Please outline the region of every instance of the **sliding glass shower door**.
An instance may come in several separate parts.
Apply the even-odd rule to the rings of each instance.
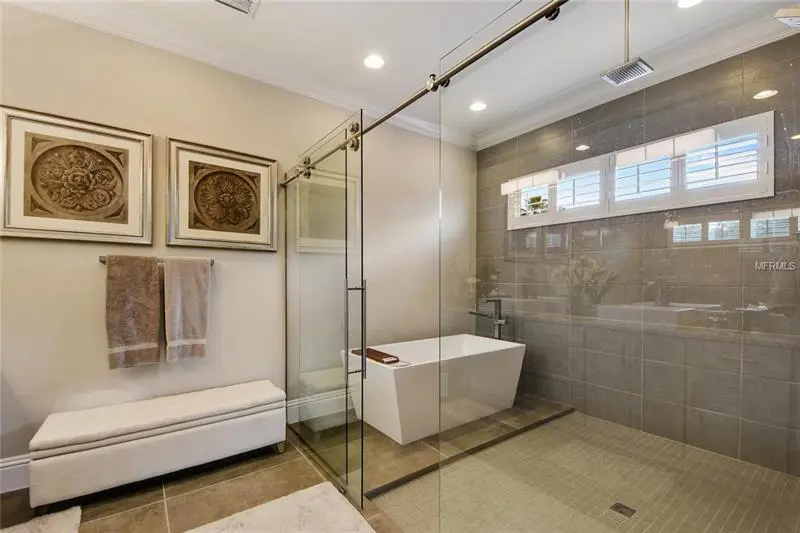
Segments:
[[[362,117],[360,111],[342,123],[301,156],[297,166],[287,173],[284,188],[286,223],[286,330],[288,415],[290,427],[312,451],[319,463],[357,505],[361,505],[362,491],[363,425],[360,419],[362,400],[361,356],[349,353],[364,347],[364,292],[361,213],[362,209],[362,156],[361,137]]]

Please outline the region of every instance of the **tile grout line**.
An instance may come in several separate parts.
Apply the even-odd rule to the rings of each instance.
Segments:
[[[771,516],[769,520],[766,524],[765,531],[769,531],[769,529],[772,523],[777,515],[777,513],[776,513]],[[784,486],[781,491],[780,495],[778,495],[778,501],[780,501],[783,497],[784,492],[785,492],[787,487],[789,484],[784,482]]]
[[[169,497],[166,496],[165,483],[162,481],[162,497],[166,507],[167,500],[176,499],[191,494],[235,480],[254,475],[276,467],[288,464],[305,458],[304,454],[303,456],[250,472],[221,481],[199,488]],[[88,520],[81,523],[84,524],[94,522],[154,505],[158,504],[158,501],[151,502],[113,513]],[[312,464],[315,469],[317,468]]]
[[[421,439],[421,442],[433,450],[438,454],[436,455],[444,456],[445,458],[449,457],[447,454],[443,452],[438,448],[431,444],[426,441],[426,439]]]
[[[171,533],[171,529],[169,521],[168,505],[167,504],[165,487],[165,483],[162,478],[162,493],[166,524],[167,526],[167,533]]]
[[[298,460],[303,457],[299,457],[299,458],[281,462],[277,464],[258,469],[250,472],[221,481],[196,489],[179,494],[169,498],[166,497],[166,483],[162,481],[162,496],[165,501],[171,499],[173,499],[196,492],[230,481],[256,474],[260,472]],[[136,506],[131,508],[105,515],[82,522],[82,524],[96,521],[114,516],[131,511],[140,509],[148,506],[157,504],[159,501],[153,501],[148,503]],[[293,444],[289,443],[293,448],[298,449]]]
[[[297,449],[301,457],[297,459],[302,459],[311,466],[318,475],[325,481],[329,481],[329,477],[317,467],[314,460],[309,456],[306,453],[301,446],[295,446],[295,449]],[[362,467],[363,470],[363,464]]]
[[[179,498],[191,494],[232,481],[251,476],[282,466],[304,459],[304,457],[299,457],[297,458],[286,461],[237,476],[195,489],[178,494],[171,497],[167,497],[165,492],[165,501]]]
[[[584,443],[598,449],[601,457],[608,455],[619,455],[619,450],[616,446],[616,442],[625,443],[629,451],[638,450],[630,459],[640,463],[639,468],[648,470],[641,475],[632,471],[623,464],[613,461],[609,473],[623,472],[625,476],[614,476],[613,483],[607,484],[605,475],[596,476],[601,482],[597,488],[613,494],[622,487],[626,476],[629,480],[651,476],[658,485],[640,486],[630,493],[622,489],[626,496],[636,495],[640,491],[648,493],[648,498],[656,495],[663,505],[651,505],[652,500],[647,500],[648,508],[656,507],[654,514],[647,521],[627,522],[633,527],[621,530],[632,532],[649,527],[648,531],[700,531],[694,527],[717,531],[719,519],[715,522],[716,517],[727,517],[726,513],[720,516],[719,506],[732,499],[730,496],[741,484],[752,485],[752,481],[747,481],[746,472],[753,469],[762,472],[763,480],[772,479],[773,484],[777,478],[788,482],[794,478],[787,474],[749,464],[747,469],[742,469],[746,464],[734,458],[708,451],[690,447],[672,440],[637,431],[637,436],[642,442],[651,443],[665,450],[669,455],[667,463],[653,462],[652,457],[662,458],[665,454],[655,449],[646,449],[637,442],[627,443],[631,440],[623,434],[623,439],[614,438],[614,432],[608,433],[589,426],[579,436]],[[770,502],[763,498],[775,489],[774,484],[767,490],[763,483],[758,486],[752,486],[747,499],[754,499],[764,510],[771,509]],[[739,510],[732,521],[734,525],[745,523],[750,524],[751,519],[757,527],[763,528],[764,524],[757,514],[751,511],[744,514]],[[537,437],[521,442],[521,450],[528,448],[548,449],[550,441]],[[594,461],[585,463],[571,454],[565,458],[575,460],[569,462],[578,466],[577,470],[597,471]],[[514,460],[495,465],[487,454],[484,459],[502,472],[515,473]],[[670,491],[678,491],[678,499],[673,505],[666,505],[674,499],[669,497],[668,491],[663,492],[657,488],[665,484],[669,486]],[[696,478],[688,477],[685,483],[675,483],[675,476],[682,473],[699,474]],[[706,488],[705,483],[721,477],[721,483],[711,482],[708,487],[709,492],[697,493]],[[741,472],[741,480],[730,478],[729,473]],[[727,497],[720,493],[719,488],[728,488],[730,492]],[[777,498],[785,503],[791,505],[793,498]],[[793,518],[791,531],[800,533]],[[742,503],[740,498],[730,504],[734,508]],[[518,457],[523,463],[530,456],[523,454]],[[612,428],[617,424],[605,423],[600,429],[607,426]],[[582,527],[579,531],[597,531],[597,529],[586,529]],[[542,490],[547,489],[547,483],[541,483]],[[695,527],[684,526],[689,520]],[[794,484],[794,489],[800,489],[800,484]],[[683,450],[688,448],[690,452],[687,456]],[[573,512],[578,511],[566,502]],[[571,486],[566,486],[567,494],[571,490]],[[773,531],[768,527],[759,531]],[[552,521],[553,515],[549,515],[547,520]],[[776,515],[780,523],[782,515]],[[467,529],[467,531],[478,531],[478,529]],[[534,482],[530,484],[535,487],[538,483]],[[646,508],[642,506],[638,509],[642,511]],[[598,519],[593,512],[592,518]],[[660,516],[666,520],[657,520]],[[547,531],[539,528],[535,531]],[[774,515],[771,521],[777,520]],[[531,456],[540,455],[535,452]]]
[[[133,507],[132,508],[102,516],[81,522],[81,525],[86,524],[113,517],[122,514],[141,509],[147,507],[156,505],[160,502],[154,501],[149,503]]]

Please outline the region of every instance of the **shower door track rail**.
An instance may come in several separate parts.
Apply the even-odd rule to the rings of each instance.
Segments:
[[[448,69],[439,76],[431,74],[425,85],[413,93],[401,103],[358,132],[353,134],[338,145],[314,160],[296,164],[284,174],[286,178],[280,185],[284,188],[303,174],[305,170],[312,168],[338,151],[347,147],[349,142],[366,134],[407,108],[430,92],[436,92],[439,87],[447,87],[451,79],[469,67],[512,39],[543,18],[553,21],[558,17],[560,7],[570,0],[551,0],[517,23],[502,34],[480,48],[469,56]]]

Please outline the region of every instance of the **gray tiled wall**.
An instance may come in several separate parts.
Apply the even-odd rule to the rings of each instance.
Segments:
[[[662,436],[800,476],[800,273],[756,271],[754,261],[800,259],[800,237],[749,240],[750,214],[767,209],[800,208],[800,142],[789,138],[800,131],[800,34],[729,59],[584,112],[484,150],[478,153],[477,273],[480,296],[504,295],[504,310],[512,319],[504,334],[528,346],[519,390],[571,403],[581,411]],[[776,197],[767,199],[506,232],[506,203],[498,184],[513,177],[773,109],[776,114]],[[740,220],[743,238],[718,244],[674,245],[666,222],[708,222],[722,217]],[[584,260],[592,260],[617,276],[606,285],[597,305],[575,296],[582,288],[571,272]],[[623,316],[601,316],[600,308],[612,304],[631,304]],[[776,98],[754,101],[751,95],[769,87],[780,91]],[[655,307],[683,305],[681,313],[660,313]],[[593,150],[581,154],[573,147],[587,143]],[[479,318],[475,330],[487,332],[488,325]]]

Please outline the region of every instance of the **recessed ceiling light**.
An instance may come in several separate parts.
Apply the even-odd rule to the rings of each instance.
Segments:
[[[487,108],[487,104],[485,102],[478,100],[479,101],[474,101],[469,107],[470,110],[477,112],[485,110]]]
[[[678,0],[678,7],[680,8],[684,8],[684,9],[693,7],[697,5],[703,1],[704,0]]]
[[[778,91],[773,89],[769,89],[771,90],[766,90],[759,92],[753,96],[753,99],[757,100],[761,100],[769,98],[774,96],[778,94]]]
[[[800,133],[798,134],[797,134],[791,137],[791,140],[800,140]]]
[[[371,69],[378,69],[384,66],[385,61],[382,57],[376,54],[370,54],[365,58],[363,62],[365,66]]]
[[[591,148],[590,146],[585,144],[582,144],[576,147],[577,152],[578,151],[582,151],[580,152],[587,151]]]

